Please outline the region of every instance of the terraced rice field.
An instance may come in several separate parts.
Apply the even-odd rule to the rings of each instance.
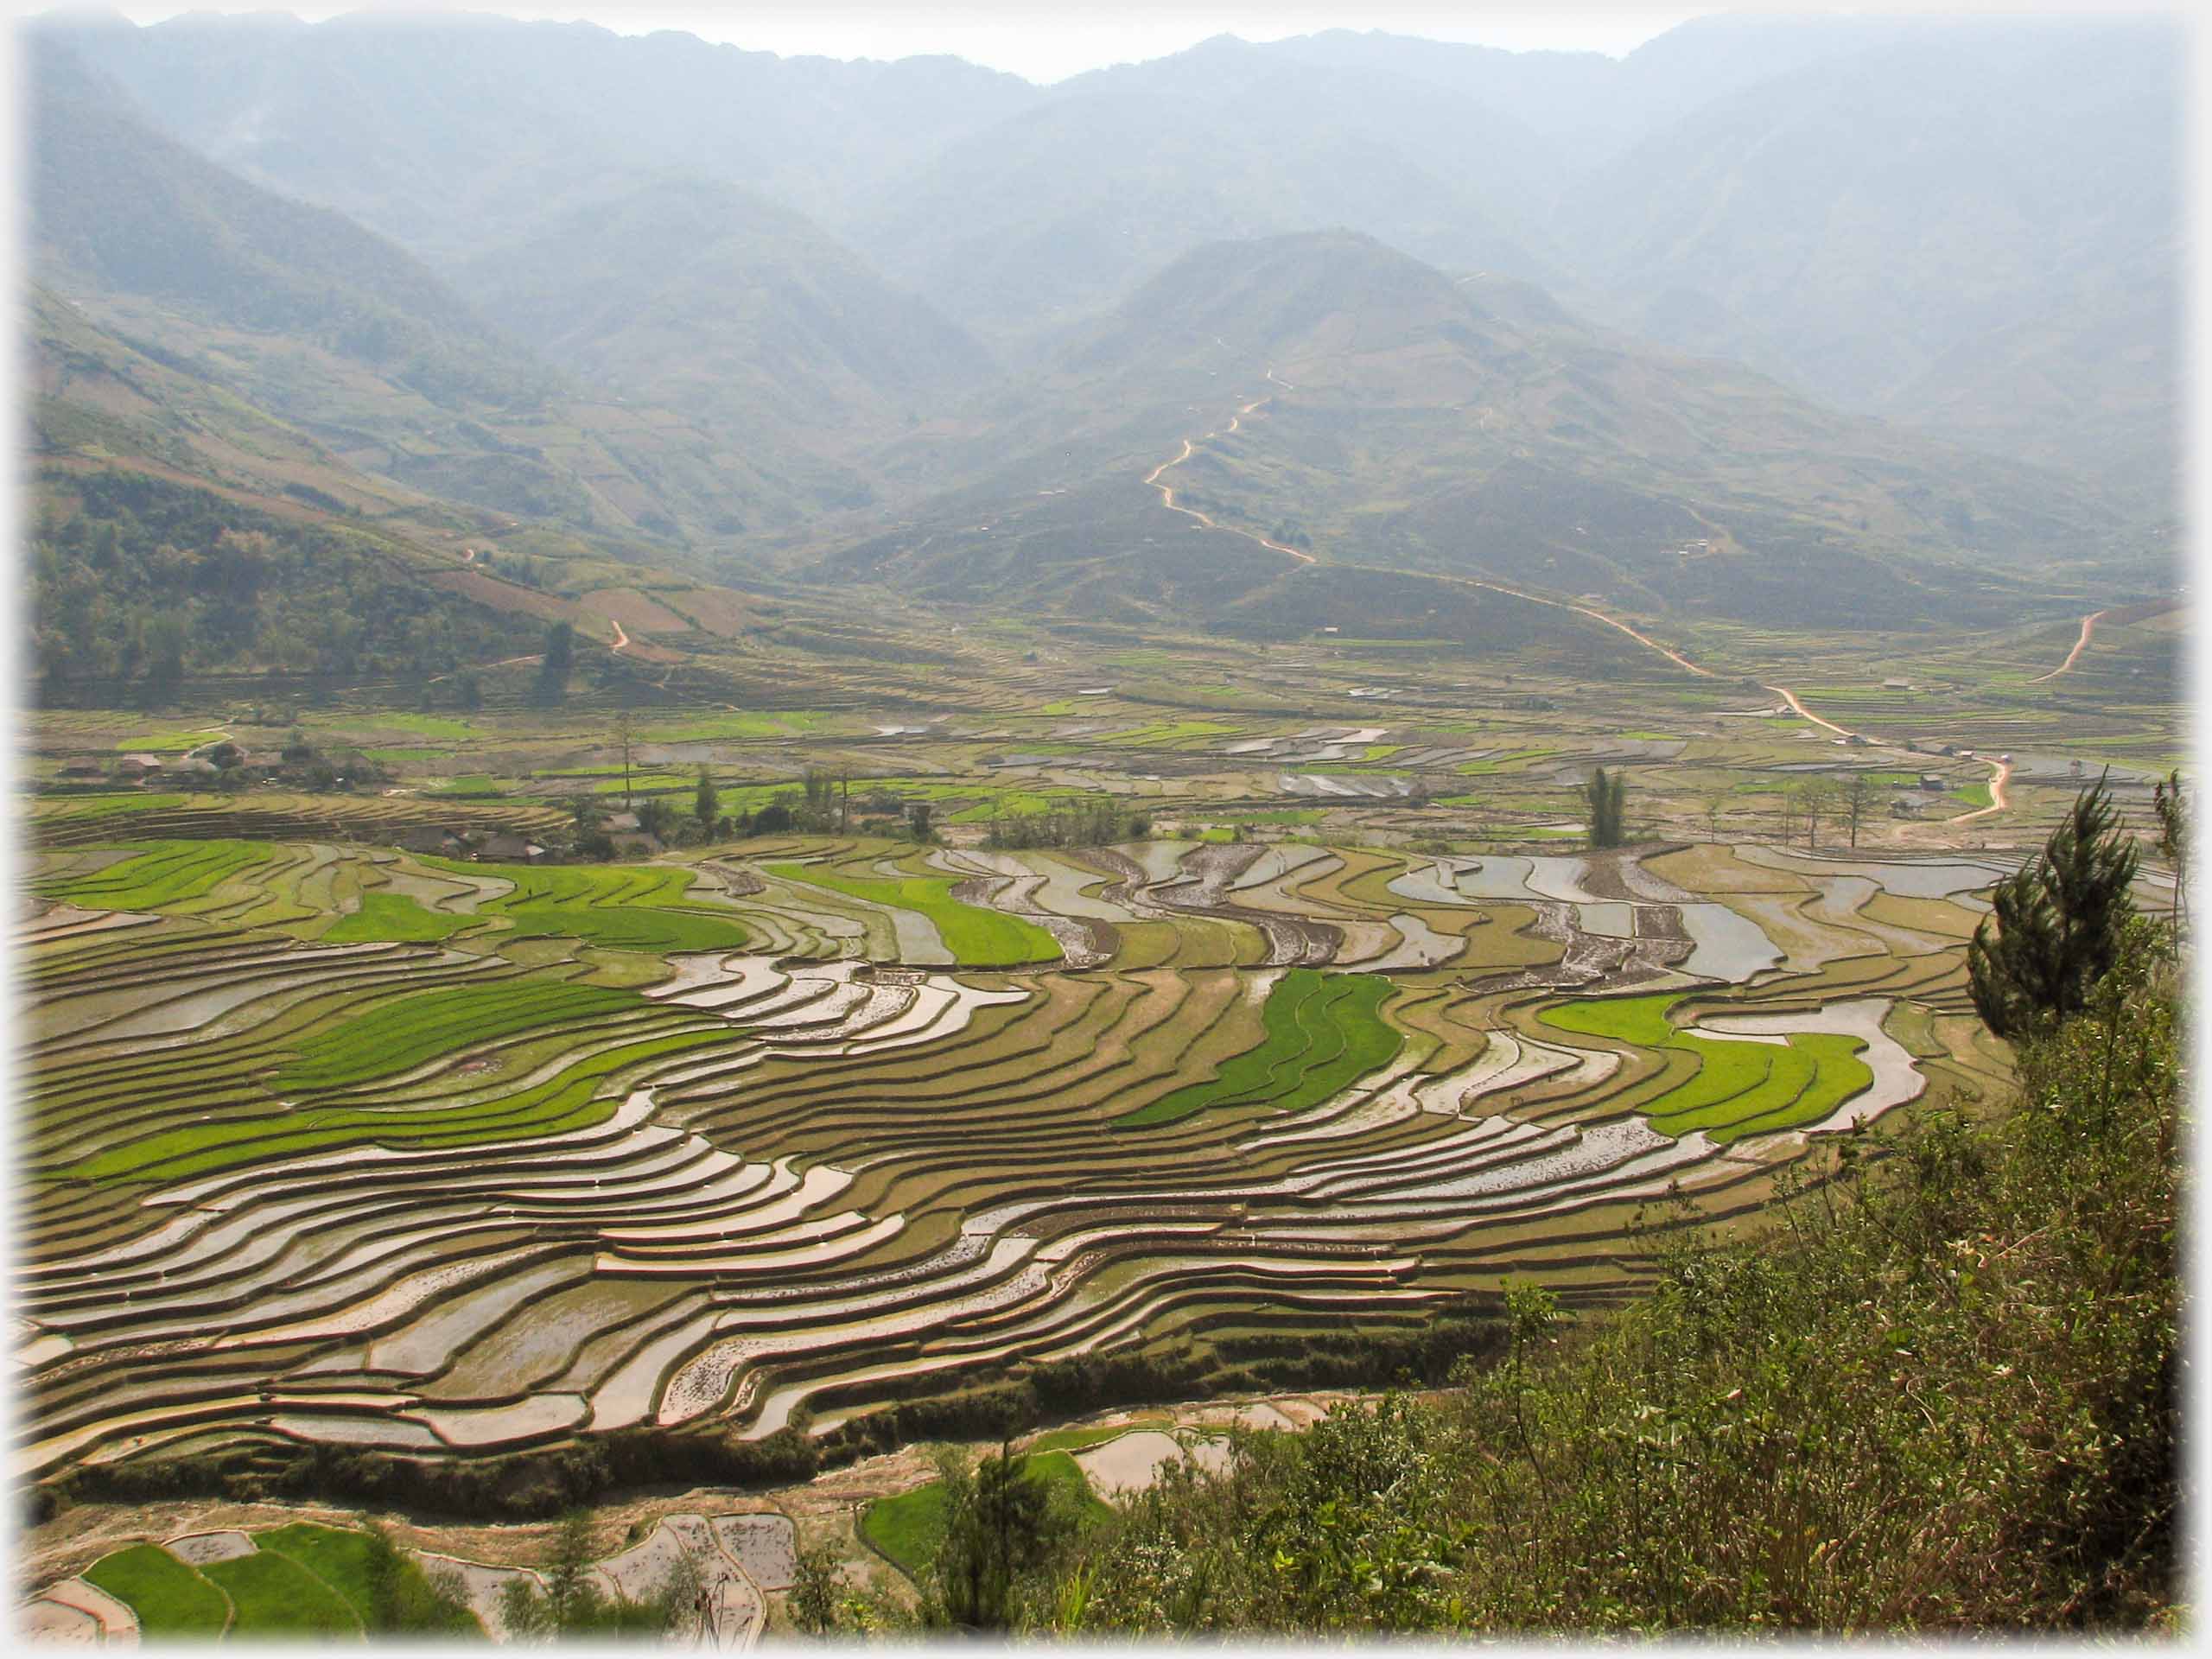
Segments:
[[[1671,1193],[1706,1220],[1752,1213],[1820,1135],[1923,1097],[1986,1096],[2009,1064],[1966,1010],[1961,950],[2002,860],[1800,857],[1723,844],[1507,862],[1351,847],[1154,842],[1061,853],[996,853],[798,836],[636,866],[544,868],[418,857],[359,840],[117,842],[113,830],[40,854],[41,912],[17,938],[32,1009],[18,1336],[29,1474],[214,1446],[340,1445],[435,1459],[721,1419],[742,1436],[836,1424],[899,1395],[995,1367],[1249,1332],[1401,1327],[1529,1276],[1585,1305],[1628,1294],[1650,1270],[1630,1219]],[[178,1573],[139,1555],[104,1565],[156,1619],[344,1623],[284,1575],[308,1571],[346,1606],[347,1568],[328,1548],[263,1547],[264,1564]]]

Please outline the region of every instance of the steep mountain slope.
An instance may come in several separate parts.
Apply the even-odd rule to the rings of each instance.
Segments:
[[[1637,331],[1683,348],[1737,357],[1834,402],[1915,416],[2029,454],[2056,454],[2067,433],[2045,399],[2018,397],[2023,360],[2055,354],[2089,377],[2074,390],[2080,403],[2151,426],[2171,406],[2178,210],[2177,188],[2177,37],[2163,25],[1921,24],[1891,43],[1813,64],[1709,105],[1649,139],[1567,199],[1556,229],[1583,270]]]
[[[285,333],[386,374],[436,400],[532,400],[549,390],[551,378],[524,353],[497,335],[416,259],[336,213],[281,198],[249,184],[147,128],[116,92],[62,49],[33,52],[29,130],[30,233],[40,266],[78,289],[141,296],[206,324]]]
[[[1525,283],[1450,277],[1364,237],[1337,232],[1210,245],[1176,261],[1083,335],[1017,400],[977,412],[969,433],[921,434],[885,465],[958,476],[1008,431],[1077,435],[1053,444],[1027,443],[856,556],[870,569],[889,559],[925,583],[988,584],[1046,559],[1145,557],[1131,550],[1168,543],[1231,586],[1275,582],[1305,562],[1491,577],[1652,612],[1673,610],[1778,625],[1892,626],[2004,616],[2052,591],[2048,569],[2056,560],[2126,548],[2112,506],[2063,476],[1954,450],[1808,404],[1777,385],[1730,365],[1652,352],[1580,322]]]
[[[845,429],[903,418],[939,395],[975,386],[991,369],[981,346],[924,302],[891,289],[860,260],[800,215],[729,185],[671,178],[613,200],[574,207],[537,233],[454,267],[454,281],[483,310],[558,365],[608,391],[732,425]]]
[[[40,26],[120,81],[165,129],[250,179],[339,210],[435,261],[465,257],[485,243],[525,234],[582,193],[604,194],[679,167],[701,176],[747,184],[817,217],[936,149],[1044,96],[1023,80],[941,56],[855,64],[745,51],[672,31],[626,37],[588,24],[526,23],[481,14],[401,16],[366,10],[310,26],[276,13],[232,17],[193,12],[140,29],[115,16],[55,15]]]
[[[739,433],[645,404],[632,407],[564,378],[490,326],[415,258],[337,214],[275,196],[149,130],[115,91],[49,43],[33,55],[33,273],[78,315],[206,387],[219,387],[296,431],[350,469],[423,493],[604,534],[728,537],[797,521],[823,505],[864,502],[868,486],[853,473],[753,426]]]

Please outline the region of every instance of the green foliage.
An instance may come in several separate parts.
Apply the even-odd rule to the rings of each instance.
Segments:
[[[939,1457],[938,1522],[927,1569],[920,1576],[922,1622],[928,1627],[973,1632],[1013,1629],[1033,1579],[1060,1544],[1104,1509],[1090,1495],[1079,1467],[1065,1452],[1017,1458],[1001,1450],[970,1469],[962,1454],[949,1449]]]
[[[2115,963],[2122,929],[2133,907],[2128,892],[2139,857],[2102,780],[2081,793],[2037,859],[1997,886],[1992,895],[1993,914],[1979,925],[1967,952],[1970,988],[1976,1009],[1994,1033],[2016,1039],[2084,1007],[2091,988]]]
[[[520,1641],[587,1640],[613,1637],[655,1637],[679,1634],[695,1621],[696,1576],[679,1573],[658,1592],[636,1601],[619,1593],[609,1598],[586,1575],[592,1562],[589,1515],[574,1510],[564,1516],[550,1560],[542,1573],[545,1586],[542,1592],[524,1578],[512,1580],[501,1589],[500,1612],[506,1626]]]
[[[1618,769],[1610,776],[1602,766],[1595,767],[1584,789],[1591,847],[1599,849],[1621,846],[1624,835],[1625,772]]]
[[[1662,1252],[1654,1294],[1600,1325],[1558,1335],[1557,1308],[1521,1286],[1505,1287],[1513,1343],[1503,1364],[1464,1367],[1441,1401],[1343,1407],[1306,1434],[1241,1437],[1223,1475],[1175,1470],[1095,1535],[1060,1551],[1032,1618],[1081,1633],[1434,1631],[1510,1632],[2113,1630],[2171,1626],[2178,1583],[2180,1296],[2177,1271],[2181,1023],[2163,938],[2138,921],[2084,1010],[2024,1046],[2018,1109],[1979,1123],[1939,1109],[1896,1133],[1859,1132],[1820,1143],[1759,1236],[1730,1240],[1680,1236]]]
[[[788,1598],[792,1620],[800,1630],[810,1636],[825,1636],[838,1627],[840,1607],[849,1592],[836,1549],[823,1542],[798,1552]]]
[[[174,696],[181,676],[193,669],[267,668],[339,675],[388,674],[420,681],[468,661],[493,660],[528,648],[526,624],[412,578],[384,547],[346,529],[304,526],[208,493],[130,471],[70,474],[67,485],[82,504],[72,517],[40,524],[30,554],[32,651],[50,691],[78,681],[133,683],[156,702]]]
[[[191,1567],[152,1544],[140,1543],[101,1557],[81,1574],[88,1582],[114,1596],[133,1610],[143,1635],[152,1639],[219,1636],[229,1622],[231,1610],[224,1592]]]

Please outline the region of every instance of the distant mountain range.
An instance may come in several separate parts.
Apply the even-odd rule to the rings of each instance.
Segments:
[[[1343,31],[1257,47],[1230,39],[1043,88],[944,58],[854,65],[499,18],[180,18],[150,28],[79,13],[30,29],[33,270],[45,451],[436,520],[442,504],[556,525],[603,553],[713,571],[894,578],[941,595],[1141,617],[1152,604],[1265,631],[1363,568],[1409,605],[1439,579],[1474,576],[1656,611],[1832,626],[1999,620],[2095,585],[2152,591],[2171,567],[2177,390],[2175,35],[2157,25],[1716,19],[1683,26],[1626,57],[1511,53]],[[1228,529],[1203,532],[1142,480],[1189,439],[1197,448],[1160,481]],[[1236,531],[1309,550],[1310,566]]]

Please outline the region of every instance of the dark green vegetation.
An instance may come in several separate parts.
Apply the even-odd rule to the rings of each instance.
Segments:
[[[1293,969],[1270,990],[1263,1013],[1264,1037],[1260,1046],[1225,1063],[1216,1077],[1177,1090],[1118,1120],[1124,1128],[1173,1123],[1209,1108],[1262,1104],[1284,1112],[1301,1111],[1319,1103],[1395,1056],[1403,1039],[1379,1018],[1379,1010],[1395,988],[1381,976],[1324,974],[1310,969]]]
[[[1625,834],[1624,821],[1626,779],[1624,772],[1618,769],[1609,776],[1604,766],[1593,768],[1585,791],[1589,829],[1589,843],[1594,849],[1621,846]]]
[[[974,1484],[981,1478],[999,1479],[1000,1459],[986,1459],[979,1472],[953,1460],[935,1480],[898,1497],[874,1501],[862,1511],[858,1522],[862,1538],[918,1583],[931,1572],[957,1527],[970,1521],[969,1508],[980,1502]],[[1049,1448],[1014,1458],[1011,1467],[1016,1481],[1033,1486],[1040,1495],[1035,1501],[1040,1508],[1054,1492],[1065,1490],[1073,1508],[1090,1516],[1107,1514],[1107,1507],[1092,1496],[1082,1471],[1066,1448]],[[998,1501],[995,1491],[981,1503],[988,1509]],[[968,1550],[972,1541],[963,1538],[953,1548]]]
[[[609,1637],[645,1639],[699,1635],[694,1598],[697,1588],[696,1577],[664,1585],[658,1593],[635,1601],[622,1594],[607,1595],[587,1574],[592,1560],[589,1515],[580,1510],[565,1514],[550,1556],[542,1567],[543,1591],[525,1578],[512,1579],[502,1589],[500,1613],[507,1630],[523,1641],[603,1639]]]
[[[1967,953],[1970,988],[1976,1007],[1993,1032],[2013,1039],[2027,1034],[2043,1022],[2080,1011],[2094,983],[2111,970],[2118,957],[2125,924],[2133,908],[2128,892],[2140,861],[2138,845],[2126,832],[2102,780],[2080,795],[2037,858],[1998,886],[1992,896],[1993,915],[1979,925]]]
[[[403,674],[416,680],[534,648],[525,623],[422,582],[389,545],[343,524],[314,525],[157,477],[111,471],[52,474],[48,515],[33,528],[29,623],[41,700],[168,701],[190,675],[249,666],[348,677]]]
[[[1938,1115],[1898,1135],[1853,1135],[1797,1191],[1765,1237],[1675,1253],[1651,1298],[1592,1329],[1560,1328],[1541,1292],[1516,1293],[1513,1351],[1438,1403],[1344,1408],[1307,1433],[1243,1440],[1226,1477],[1169,1479],[1031,1582],[1029,1622],[1089,1632],[1751,1630],[1819,1631],[2130,1629],[2171,1619],[2178,1562],[2177,1205],[2181,1024],[2164,946],[2140,924],[2087,1008],[2024,1049],[2021,1103],[1996,1122]]]
[[[150,1640],[219,1636],[230,1624],[232,1608],[225,1592],[198,1571],[156,1546],[138,1543],[100,1558],[82,1573],[86,1580],[130,1605],[137,1618],[142,1632]]]

